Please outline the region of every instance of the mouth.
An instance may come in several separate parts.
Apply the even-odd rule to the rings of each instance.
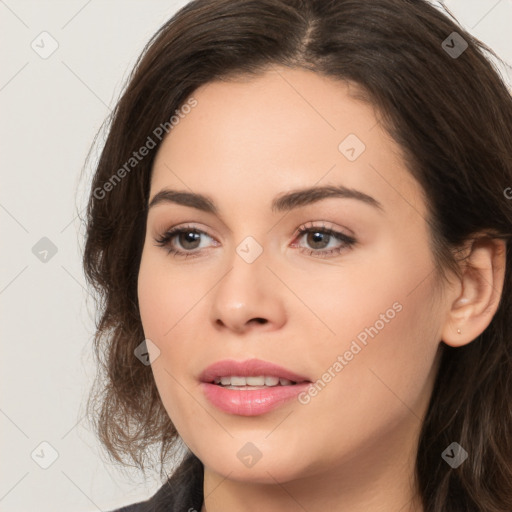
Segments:
[[[217,377],[210,383],[229,389],[263,389],[271,387],[284,386],[292,386],[297,384],[300,382],[293,381],[288,379],[275,376],[268,376],[262,375],[260,376],[221,376]],[[309,382],[304,380],[303,382]]]
[[[288,403],[311,384],[311,380],[279,365],[258,359],[252,359],[244,361],[226,360],[217,362],[207,367],[200,375],[201,388],[205,396],[213,406],[227,414],[242,416],[256,416],[265,414]]]
[[[258,359],[251,359],[245,361],[227,360],[219,361],[207,367],[200,375],[199,380],[205,383],[217,385],[225,388],[236,389],[259,389],[280,386],[293,386],[299,384],[312,382],[307,378],[276,364],[266,361]]]

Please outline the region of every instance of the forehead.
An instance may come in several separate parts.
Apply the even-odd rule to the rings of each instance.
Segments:
[[[380,125],[374,106],[356,99],[358,90],[355,85],[329,78],[307,70],[275,67],[257,76],[242,76],[226,81],[209,82],[191,94],[198,104],[174,126],[161,145],[154,163],[151,185],[151,196],[164,187],[183,190],[188,189],[215,197],[238,197],[241,203],[248,200],[243,191],[251,191],[255,199],[306,186],[336,184],[361,190],[375,197],[383,204],[396,204],[398,198],[425,213],[421,189],[405,167],[400,149]]]

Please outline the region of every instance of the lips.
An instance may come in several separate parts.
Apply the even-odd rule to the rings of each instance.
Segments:
[[[273,363],[257,359],[251,359],[245,361],[225,360],[217,362],[207,367],[200,375],[200,387],[208,401],[220,411],[233,415],[244,416],[256,416],[268,413],[278,407],[284,406],[311,385],[311,381],[306,377]],[[265,385],[261,386],[254,386],[250,383],[260,384],[263,378]]]
[[[280,379],[291,381],[291,384],[297,384],[307,382],[311,382],[307,377],[298,374],[281,366],[259,359],[251,359],[246,361],[226,360],[219,361],[207,367],[199,376],[200,381],[206,383],[216,383],[221,377],[256,377],[261,376],[272,377],[276,377]]]

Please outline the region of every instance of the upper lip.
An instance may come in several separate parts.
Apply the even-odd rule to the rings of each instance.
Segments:
[[[201,382],[212,383],[217,377],[234,376],[240,376],[244,377],[251,376],[272,376],[287,379],[297,383],[306,381],[309,382],[307,378],[276,364],[266,361],[258,359],[252,359],[244,361],[238,361],[230,359],[218,361],[210,365],[202,371],[199,378]]]

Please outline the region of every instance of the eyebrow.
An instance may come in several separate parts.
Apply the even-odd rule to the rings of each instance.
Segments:
[[[329,186],[313,187],[291,191],[275,198],[272,203],[271,208],[273,212],[280,212],[289,211],[304,206],[315,203],[328,198],[346,198],[358,200],[379,210],[384,211],[382,204],[373,197],[355,189],[348,188],[342,185]],[[166,189],[162,189],[153,197],[148,206],[148,210],[157,205],[167,203],[173,203],[194,208],[209,213],[218,215],[218,209],[211,198],[202,194],[189,192]]]

